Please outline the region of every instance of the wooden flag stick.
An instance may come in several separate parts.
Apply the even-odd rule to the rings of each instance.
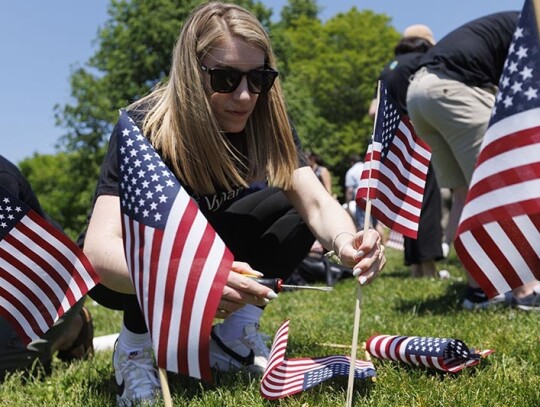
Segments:
[[[357,292],[355,304],[355,309],[353,329],[353,334],[351,356],[348,380],[348,384],[346,404],[347,407],[351,407],[352,405],[354,382],[355,365],[358,345],[358,336],[361,312],[361,308],[362,294],[361,285],[357,282]],[[364,234],[366,234],[369,228],[371,207],[371,201],[369,197],[369,180],[368,183],[368,197],[366,203],[364,230]]]
[[[355,366],[357,349],[358,341],[358,335],[360,319],[360,308],[362,297],[362,293],[360,284],[358,284],[357,289],[357,295],[355,305],[355,311],[353,331],[353,335],[351,355],[351,360],[348,380],[348,384],[346,406],[351,407],[352,405],[353,394],[354,384]]]
[[[352,346],[349,371],[348,382],[346,405],[348,407],[352,406],[354,383],[355,366],[357,351],[359,326],[360,322],[362,293],[361,289],[361,285],[357,282],[357,292],[355,304],[355,309],[353,329],[353,333]],[[374,122],[374,128],[373,135],[371,139],[371,155],[369,171],[369,176],[367,182],[367,189],[366,204],[364,224],[364,235],[366,235],[369,229],[370,224],[371,212],[370,184],[372,173],[374,135],[376,130],[377,118],[379,108],[380,98],[381,81],[378,81],[377,98],[377,107]]]
[[[160,367],[158,370],[159,370],[159,376],[163,395],[164,403],[165,407],[171,407],[173,406],[168,381],[167,374],[166,370]]]

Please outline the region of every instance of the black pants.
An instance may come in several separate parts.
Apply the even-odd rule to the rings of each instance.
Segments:
[[[315,239],[308,227],[280,190],[273,188],[266,188],[239,199],[223,212],[209,216],[208,220],[233,254],[236,261],[244,261],[250,264],[254,269],[264,273],[265,277],[278,277],[286,280],[308,253]],[[111,290],[102,285],[98,285],[88,294],[96,301],[106,307],[119,310],[124,310],[124,325],[133,332],[141,333],[146,331],[142,314],[135,295],[122,294]]]
[[[430,163],[427,174],[426,182],[419,223],[417,240],[408,237],[404,237],[404,265],[418,264],[425,261],[432,260],[439,260],[443,258],[441,243],[442,241],[442,228],[441,224],[442,212],[440,189],[433,169]]]

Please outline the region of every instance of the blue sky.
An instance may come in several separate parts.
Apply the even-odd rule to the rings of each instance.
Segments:
[[[55,104],[62,105],[69,102],[69,76],[73,68],[84,64],[95,51],[94,43],[99,28],[107,19],[108,0],[0,0],[0,127],[3,147],[0,154],[16,163],[34,153],[47,154],[55,152],[55,144],[65,130],[55,126],[53,110]],[[411,0],[404,2],[397,0],[317,0],[322,10],[321,17],[325,20],[341,12],[345,12],[354,7],[358,9],[370,9],[378,13],[384,13],[392,18],[392,25],[401,32],[409,24],[422,23],[431,27],[437,40],[461,24],[480,16],[503,10],[520,10],[523,5],[523,0],[456,0],[450,1],[422,0]],[[286,0],[263,0],[265,4],[274,10],[274,17],[278,16]]]

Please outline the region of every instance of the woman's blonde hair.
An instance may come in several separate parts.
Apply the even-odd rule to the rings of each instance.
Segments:
[[[217,2],[209,2],[195,9],[185,23],[173,51],[172,64],[169,79],[146,97],[132,105],[132,109],[148,108],[143,124],[143,131],[181,182],[199,194],[213,193],[220,189],[230,190],[239,186],[246,186],[253,180],[268,180],[269,185],[287,189],[291,187],[292,174],[299,164],[297,154],[279,80],[275,80],[274,87],[266,94],[260,94],[256,106],[247,123],[244,131],[245,155],[241,154],[226,138],[214,116],[205,90],[203,73],[200,66],[202,60],[209,51],[221,41],[232,38],[238,38],[263,50],[267,65],[275,68],[276,62],[267,33],[254,15],[239,6]]]

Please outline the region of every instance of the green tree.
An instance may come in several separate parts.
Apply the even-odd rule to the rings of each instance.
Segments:
[[[391,26],[389,17],[369,11],[361,11],[353,8],[346,13],[338,14],[324,23],[306,13],[297,13],[297,20],[280,25],[280,44],[286,57],[287,83],[285,87],[290,110],[300,136],[307,148],[315,151],[323,157],[337,180],[338,190],[349,164],[348,157],[352,154],[365,153],[373,125],[367,113],[370,102],[374,95],[377,78],[382,68],[393,57],[393,48],[400,35]]]
[[[81,158],[79,153],[59,153],[55,155],[41,155],[35,154],[17,164],[30,184],[46,213],[65,229],[64,230],[72,239],[76,239],[85,226],[87,214],[89,213],[93,190],[98,178],[87,179],[76,169],[80,167]],[[89,188],[81,190],[80,185],[87,184]],[[91,170],[98,171],[97,165]]]
[[[297,24],[300,17],[305,17],[313,20],[318,19],[318,17],[320,10],[316,0],[289,0],[288,4],[284,6],[280,14],[281,16],[281,23],[287,27],[293,27]]]

